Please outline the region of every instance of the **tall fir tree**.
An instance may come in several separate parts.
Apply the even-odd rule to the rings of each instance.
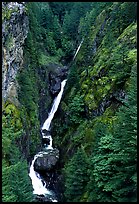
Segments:
[[[82,198],[82,196],[85,190],[86,185],[88,181],[88,179],[87,170],[89,165],[87,156],[83,148],[79,148],[77,151],[77,152],[69,163],[66,165],[65,170],[65,196],[67,201],[70,202],[80,202]]]

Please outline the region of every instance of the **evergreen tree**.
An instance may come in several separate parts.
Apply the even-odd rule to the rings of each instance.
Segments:
[[[21,161],[16,164],[12,165],[8,167],[8,166],[3,165],[2,174],[2,198],[3,202],[30,202],[33,200],[32,189],[33,191],[30,179],[28,175],[27,168],[27,164],[25,161]]]
[[[85,192],[85,188],[88,181],[88,179],[87,170],[89,165],[88,161],[87,156],[83,148],[79,148],[77,151],[76,155],[75,153],[74,155],[70,162],[66,165],[65,170],[65,193],[66,201],[71,202],[80,202],[82,198],[83,193]]]
[[[57,16],[54,16],[53,28],[54,36],[54,38],[53,36],[56,46],[57,49],[61,47],[61,27],[58,19]]]

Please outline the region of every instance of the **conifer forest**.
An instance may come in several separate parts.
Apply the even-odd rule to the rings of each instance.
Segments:
[[[137,202],[137,2],[51,2],[2,2],[2,120],[2,202],[93,202]]]

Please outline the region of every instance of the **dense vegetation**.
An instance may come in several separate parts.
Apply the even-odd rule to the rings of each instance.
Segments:
[[[96,4],[96,10],[95,7],[82,18],[79,25],[80,29],[80,35],[84,40],[80,50],[73,64],[70,69],[64,98],[61,103],[61,109],[59,113],[59,117],[54,119],[53,124],[53,130],[56,138],[55,142],[60,149],[63,156],[62,162],[63,166],[63,173],[65,176],[65,201],[92,202],[135,202],[137,198],[136,191],[137,182],[136,167],[137,158],[136,154],[137,120],[137,106],[136,67],[136,62],[137,58],[136,53],[136,2],[130,3],[124,3]],[[98,12],[97,8],[101,9]]]
[[[52,124],[52,132],[54,145],[60,149],[61,159],[61,174],[64,175],[64,201],[71,202],[134,202],[138,199],[136,194],[137,186],[136,164],[137,160],[137,146],[136,142],[137,132],[137,90],[136,81],[137,77],[136,64],[136,32],[137,28],[136,21],[136,2],[40,2],[31,2],[26,5],[27,13],[29,17],[29,32],[24,47],[24,69],[21,70],[17,77],[20,88],[18,93],[20,105],[18,108],[13,104],[8,101],[3,105],[2,129],[3,133],[2,142],[2,180],[3,202],[23,202],[32,202],[32,188],[28,175],[26,159],[33,157],[36,152],[38,152],[41,145],[40,126],[43,121],[41,117],[42,111],[47,117],[47,112],[52,100],[49,93],[49,80],[48,75],[50,71],[49,63],[66,64],[70,65],[68,79],[63,98],[60,107]],[[74,61],[71,63],[76,50],[83,38],[83,43]]]

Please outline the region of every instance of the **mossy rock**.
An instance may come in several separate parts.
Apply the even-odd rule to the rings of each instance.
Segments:
[[[89,93],[85,96],[85,100],[84,98],[85,102],[85,104],[88,106],[89,110],[92,110],[97,108],[97,105],[95,101],[94,96],[94,95]]]
[[[12,13],[17,12],[18,12],[18,7],[16,8],[10,8],[10,9],[7,7],[3,7],[2,10],[2,22],[4,19],[9,20],[11,17]]]

